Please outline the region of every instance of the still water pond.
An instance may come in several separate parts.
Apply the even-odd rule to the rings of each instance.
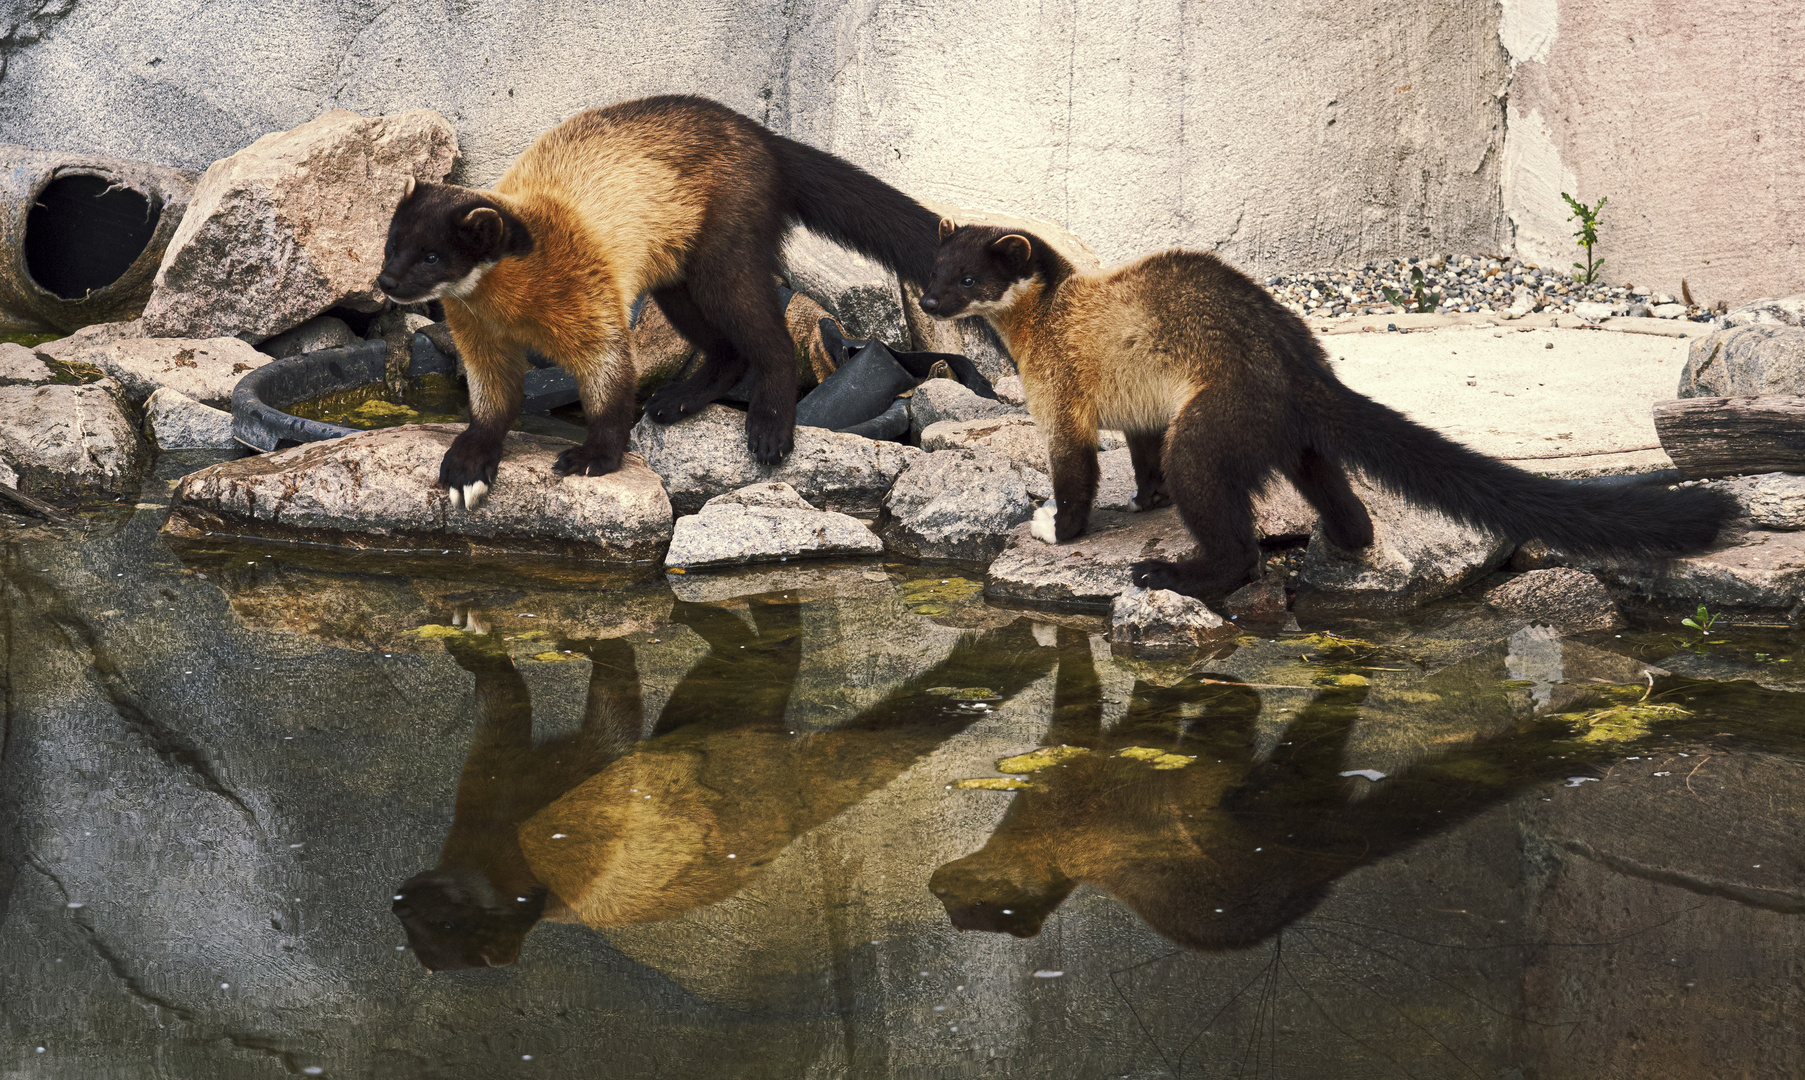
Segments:
[[[9,1077],[1487,1077],[1789,1077],[1804,1074],[1805,653],[1790,630],[1740,627],[1706,640],[1669,622],[1567,639],[1461,604],[1395,622],[1254,628],[1213,652],[1157,661],[1112,655],[1094,617],[993,608],[970,576],[900,565],[788,565],[753,574],[673,577],[361,557],[262,547],[171,548],[157,534],[177,460],[166,456],[138,508],[73,538],[15,529],[0,550],[6,705],[0,763],[0,1074]]]

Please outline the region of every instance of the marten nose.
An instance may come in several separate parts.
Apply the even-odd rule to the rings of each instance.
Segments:
[[[398,283],[393,276],[386,273],[381,273],[376,280],[376,282],[379,288],[386,292],[394,289]]]
[[[938,300],[934,296],[923,295],[919,301],[919,305],[924,312],[932,313],[936,311],[940,305]]]

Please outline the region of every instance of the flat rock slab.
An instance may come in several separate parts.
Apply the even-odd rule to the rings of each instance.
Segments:
[[[1587,565],[1613,586],[1642,596],[1719,606],[1787,610],[1805,595],[1805,533],[1794,531],[1773,531],[1732,527],[1719,545],[1702,554],[1660,562]]]
[[[1779,472],[1727,478],[1708,482],[1704,485],[1727,491],[1737,500],[1743,516],[1754,526],[1764,529],[1787,531],[1805,529],[1805,475]]]
[[[457,153],[455,131],[441,115],[423,108],[371,119],[337,108],[288,131],[269,134],[207,168],[166,251],[143,316],[147,334],[180,338],[246,335],[258,340],[295,326],[337,304],[373,311],[380,302],[374,278],[381,267],[389,222],[410,177],[436,183],[448,173]]]
[[[48,382],[52,377],[52,371],[34,351],[14,343],[0,343],[0,385],[21,385]]]
[[[556,456],[572,443],[518,432],[508,434],[497,478],[487,501],[475,512],[453,509],[436,483],[440,460],[462,425],[412,425],[368,432],[214,466],[183,477],[175,493],[168,530],[179,535],[214,533],[404,551],[516,551],[571,555],[613,565],[653,562],[663,554],[672,530],[672,511],[660,480],[637,455],[628,454],[621,470],[604,477],[557,477],[550,472]]]
[[[1319,337],[1341,379],[1350,387],[1471,448],[1538,473],[1568,476],[1608,475],[1671,467],[1653,428],[1652,404],[1674,398],[1687,357],[1687,339],[1600,331],[1504,326],[1454,327],[1414,333],[1353,333]]]
[[[841,513],[815,509],[785,482],[767,482],[718,496],[706,502],[698,513],[677,518],[664,566],[694,569],[786,561],[799,558],[854,557],[882,554],[884,543],[859,520]]]
[[[1020,470],[1004,455],[982,447],[942,450],[913,459],[896,481],[885,500],[885,516],[881,531],[888,548],[911,559],[983,561],[993,558],[1008,541],[1009,529],[1029,519],[1034,508]]]
[[[1502,563],[1515,546],[1501,536],[1464,526],[1436,512],[1374,488],[1358,476],[1350,476],[1353,490],[1366,506],[1373,523],[1375,539],[1371,547],[1350,552],[1333,547],[1318,529],[1311,537],[1300,572],[1299,590],[1292,609],[1300,615],[1398,613],[1452,594]]]
[[[144,432],[161,449],[242,449],[232,433],[232,417],[230,412],[199,403],[168,387],[162,387],[153,392],[145,403]]]
[[[1027,522],[1011,530],[1007,549],[990,565],[985,592],[987,597],[1039,604],[1108,610],[1118,596],[1132,587],[1128,570],[1133,563],[1150,558],[1181,560],[1195,556],[1196,544],[1172,507],[1146,513],[1094,512],[1086,534],[1067,544],[1049,545],[1030,536]]]
[[[93,364],[118,381],[133,405],[142,405],[158,388],[170,388],[190,399],[216,408],[229,409],[233,390],[243,375],[272,362],[272,358],[237,338],[223,337],[204,339],[162,338],[128,338],[66,355],[67,361]]]
[[[923,452],[917,448],[866,439],[860,436],[805,427],[796,427],[793,453],[776,467],[759,466],[746,446],[744,413],[714,404],[669,427],[645,418],[633,429],[630,446],[663,479],[675,510],[692,514],[713,496],[765,481],[787,482],[807,502],[828,509],[876,511],[900,471]]]
[[[927,379],[916,387],[910,399],[911,429],[919,442],[923,430],[938,423],[967,422],[1020,413],[1020,408],[1001,401],[982,397],[953,379]]]
[[[148,459],[147,449],[118,397],[118,386],[109,380],[83,385],[52,384],[0,386],[0,482],[23,492],[51,498],[124,495],[136,491]]]
[[[1484,601],[1495,609],[1550,625],[1564,634],[1625,626],[1624,618],[1603,584],[1594,574],[1571,568],[1549,568],[1526,573],[1485,593]]]

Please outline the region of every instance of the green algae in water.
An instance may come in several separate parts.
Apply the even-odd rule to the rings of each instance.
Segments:
[[[457,627],[440,624],[428,624],[415,629],[410,633],[423,638],[432,639],[458,637],[463,635],[465,631]]]
[[[447,375],[433,374],[411,381],[401,402],[391,401],[385,384],[373,383],[333,392],[293,404],[285,410],[298,417],[366,430],[385,428],[414,423],[458,423],[464,421],[464,405],[455,380]]]
[[[0,333],[0,343],[9,343],[16,344],[29,348],[52,341],[58,340],[67,335],[58,332],[42,333],[36,333],[15,332],[13,333]]]
[[[991,777],[989,778],[972,778],[955,781],[952,786],[956,789],[969,790],[1001,790],[1005,791],[1028,790],[1038,790],[1037,786],[1023,779],[1011,777]]]
[[[969,601],[982,594],[984,582],[954,575],[947,578],[919,578],[903,583],[900,590],[901,599],[913,613],[928,616],[949,614],[958,603]]]
[[[948,697],[956,701],[969,702],[988,702],[1001,700],[1002,696],[992,689],[985,687],[973,687],[959,688],[942,686],[930,688],[924,692],[930,695]]]
[[[1116,756],[1146,763],[1159,772],[1186,767],[1194,763],[1197,757],[1175,754],[1152,747],[1133,746],[1119,750]]]
[[[1090,754],[1090,749],[1069,745],[1060,745],[1040,749],[996,761],[996,771],[1003,773],[1030,773],[1056,765],[1070,759]]]

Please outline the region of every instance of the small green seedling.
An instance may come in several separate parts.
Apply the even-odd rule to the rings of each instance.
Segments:
[[[1411,267],[1411,274],[1413,285],[1413,297],[1407,297],[1388,286],[1382,286],[1382,292],[1391,304],[1401,307],[1411,307],[1414,303],[1414,310],[1418,313],[1433,313],[1439,306],[1443,298],[1443,293],[1432,293],[1427,290],[1424,275],[1420,267]]]
[[[1572,265],[1575,269],[1583,272],[1583,284],[1590,284],[1594,282],[1604,263],[1602,258],[1594,260],[1593,250],[1597,242],[1598,214],[1609,198],[1601,196],[1597,203],[1589,207],[1563,191],[1562,196],[1573,211],[1568,220],[1579,220],[1580,226],[1574,234],[1577,243],[1586,252],[1586,261],[1583,265],[1577,262]]]
[[[1709,635],[1712,628],[1721,616],[1710,613],[1704,604],[1700,604],[1694,615],[1681,620],[1682,625],[1690,627],[1696,630],[1702,635]]]

